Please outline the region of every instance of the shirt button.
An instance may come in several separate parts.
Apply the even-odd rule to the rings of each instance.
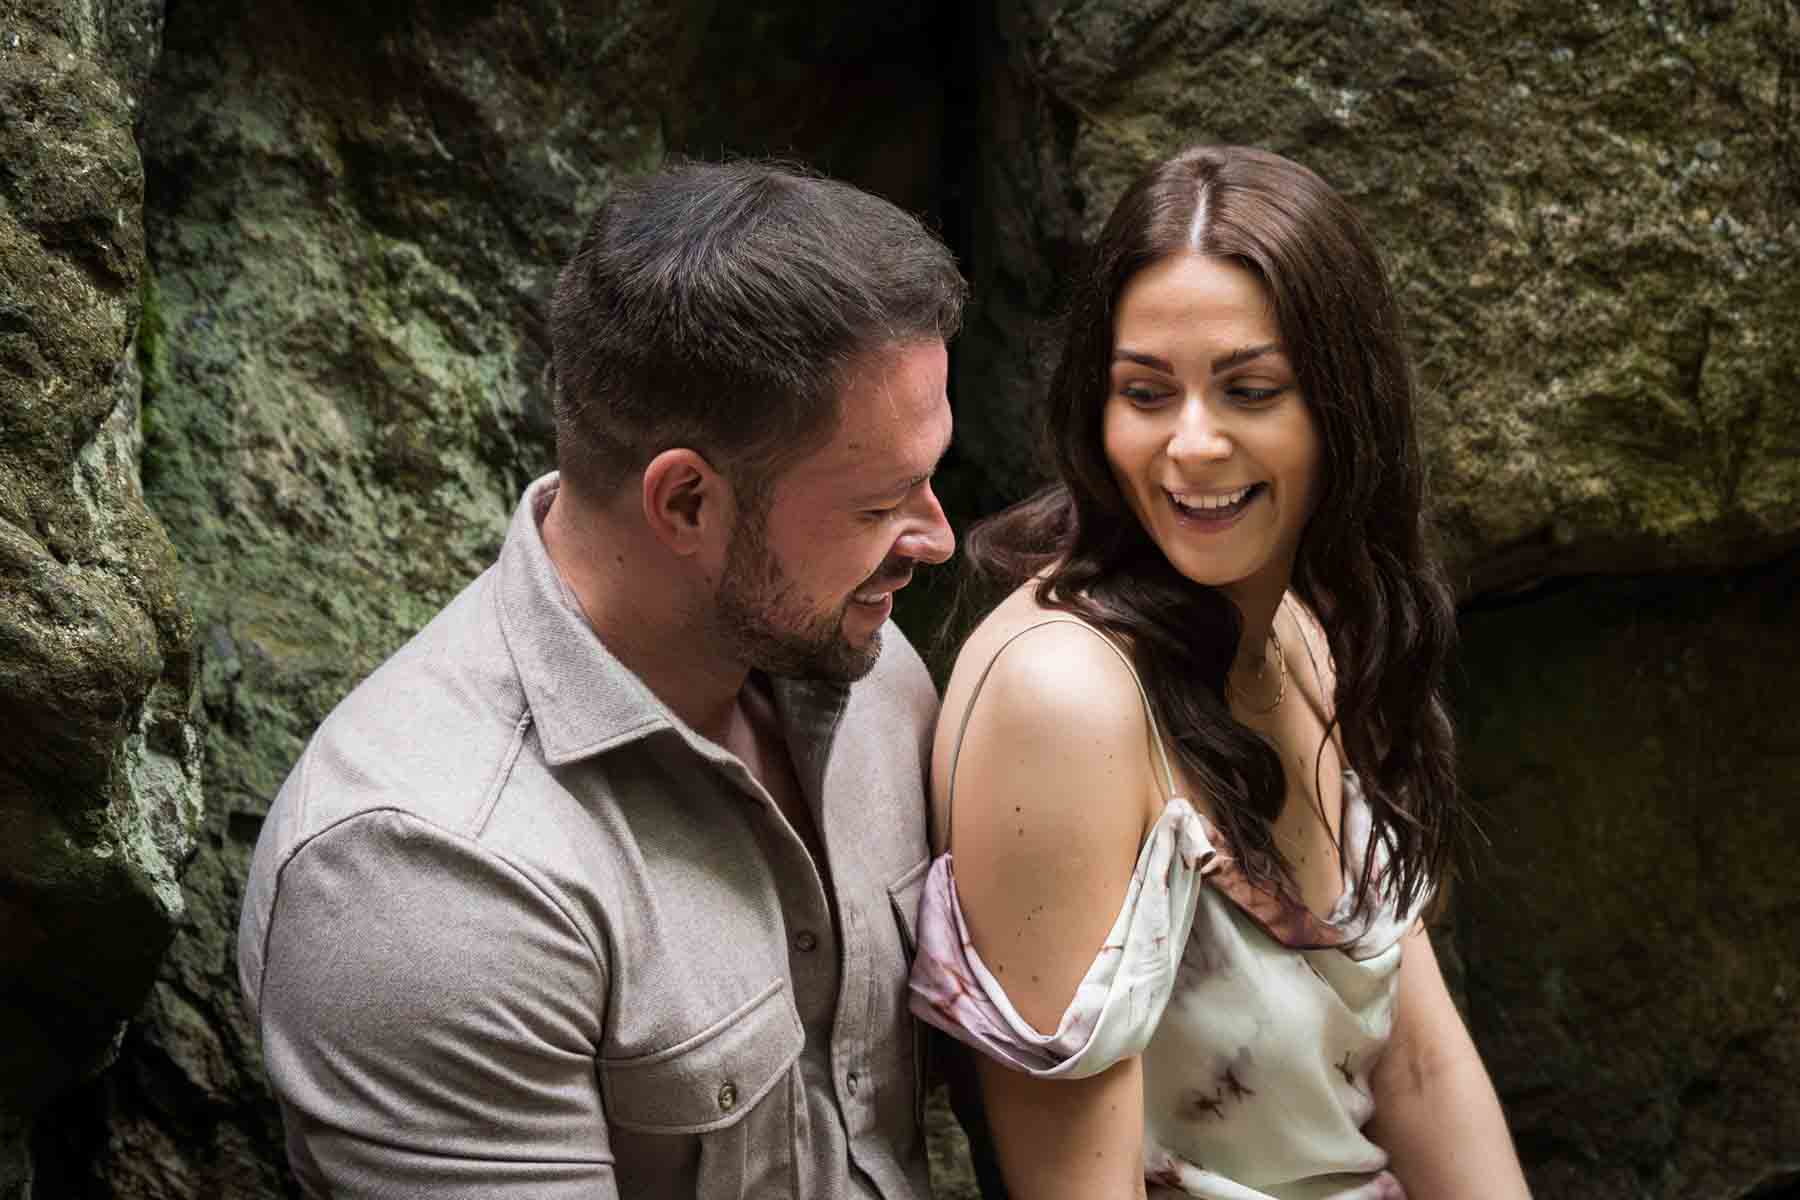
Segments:
[[[809,953],[817,948],[818,940],[815,934],[809,930],[801,930],[795,935],[794,944],[799,951]]]
[[[721,1111],[728,1112],[733,1110],[737,1102],[737,1094],[734,1084],[727,1082],[719,1090],[717,1097],[718,1105]]]
[[[846,1076],[846,1087],[848,1092],[852,1097],[857,1094],[859,1083],[859,1074],[852,1072]]]

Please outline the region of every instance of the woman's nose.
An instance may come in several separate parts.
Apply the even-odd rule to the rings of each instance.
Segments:
[[[1222,459],[1229,456],[1233,447],[1228,434],[1203,397],[1191,397],[1185,401],[1177,415],[1176,424],[1170,438],[1168,453],[1171,459],[1205,461]]]

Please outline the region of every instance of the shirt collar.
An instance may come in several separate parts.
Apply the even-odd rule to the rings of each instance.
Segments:
[[[540,523],[556,493],[559,478],[554,471],[530,484],[516,509],[496,567],[501,627],[548,763],[554,766],[599,754],[663,730],[674,731],[699,754],[728,764],[736,758],[693,730],[607,649],[578,608],[543,544]],[[778,679],[771,681],[797,767],[819,770],[848,697],[848,686],[827,681]]]

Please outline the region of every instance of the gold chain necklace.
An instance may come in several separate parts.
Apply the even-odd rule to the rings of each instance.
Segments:
[[[1233,687],[1233,692],[1246,702],[1246,708],[1253,715],[1261,716],[1274,712],[1283,702],[1287,688],[1288,676],[1283,648],[1275,630],[1271,628],[1269,642],[1273,649],[1278,667],[1278,687],[1274,700],[1265,707],[1259,708],[1250,706],[1246,698]],[[1266,656],[1257,673],[1259,682],[1265,673],[1267,660]],[[1228,676],[1228,688],[1230,683]]]

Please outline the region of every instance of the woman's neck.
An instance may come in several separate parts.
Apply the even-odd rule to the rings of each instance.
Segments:
[[[1284,605],[1284,591],[1246,610],[1242,597],[1233,596],[1242,623],[1235,656],[1227,677],[1227,691],[1244,713],[1257,716],[1267,715],[1281,706],[1288,689],[1289,675],[1281,616]]]
[[[1240,619],[1240,635],[1232,669],[1233,675],[1249,678],[1268,666],[1268,660],[1272,653],[1271,642],[1281,636],[1276,622],[1284,605],[1286,589],[1263,596],[1245,596],[1240,589],[1232,592],[1229,597],[1238,611]]]

